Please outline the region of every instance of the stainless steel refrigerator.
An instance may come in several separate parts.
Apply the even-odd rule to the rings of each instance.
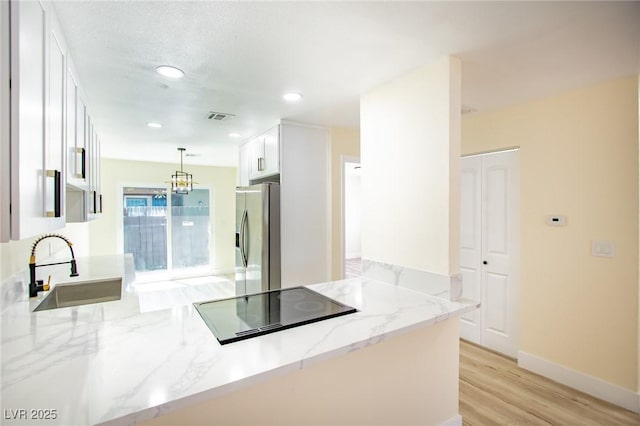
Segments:
[[[236,275],[235,273],[236,295],[250,294],[280,288],[281,277],[280,269],[280,186],[276,183],[263,183],[256,185],[236,188],[236,220],[235,243]]]

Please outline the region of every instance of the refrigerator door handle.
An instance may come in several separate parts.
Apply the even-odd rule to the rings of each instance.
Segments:
[[[246,210],[244,210],[241,219],[240,224],[240,228],[238,246],[240,253],[243,267],[245,267],[246,269],[244,250],[244,227]]]
[[[240,246],[241,254],[243,262],[245,269],[248,265],[248,260],[246,242],[247,242],[246,233],[247,222],[248,218],[248,214],[247,210],[244,210],[241,223],[240,242]]]

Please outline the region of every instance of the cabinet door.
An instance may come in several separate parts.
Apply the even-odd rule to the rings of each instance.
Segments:
[[[103,211],[103,201],[101,185],[101,142],[100,138],[96,135],[95,162],[96,200],[96,214],[101,214]]]
[[[88,179],[86,165],[87,167],[87,159],[85,145],[85,108],[84,103],[81,98],[78,83],[72,70],[69,64],[69,58],[67,58],[67,86],[66,125],[67,183],[72,185],[79,190],[87,189]]]
[[[256,137],[248,144],[249,146],[250,157],[249,162],[249,179],[258,179],[262,177],[263,173],[264,149],[264,145],[261,137]]]
[[[5,1],[1,1],[0,4],[0,242],[8,242],[10,238],[10,223],[9,219],[10,209],[10,147],[10,133],[9,129],[10,109],[10,93],[9,89],[10,73],[10,29],[9,4]]]
[[[89,206],[88,210],[89,214],[89,219],[94,219],[96,211],[96,197],[95,193],[96,189],[95,172],[95,136],[93,122],[92,118],[88,112],[87,114],[87,127],[86,131],[87,137],[86,141],[89,159],[88,161],[89,189]]]
[[[250,144],[245,144],[240,146],[239,151],[238,181],[238,186],[249,186],[249,172]]]
[[[76,117],[76,153],[77,165],[76,174],[77,178],[81,180],[84,186],[87,187],[89,175],[88,174],[88,163],[87,140],[87,136],[86,123],[87,119],[86,112],[86,108],[84,102],[77,92]]]
[[[67,68],[66,113],[66,151],[67,159],[66,170],[68,183],[74,183],[78,177],[79,163],[77,156],[77,84],[71,72]]]
[[[45,115],[48,122],[48,133],[45,137],[45,173],[47,178],[45,184],[46,215],[51,218],[49,226],[51,230],[58,229],[65,226],[64,209],[64,192],[65,172],[64,168],[65,156],[65,110],[66,50],[63,44],[61,33],[55,19],[51,17],[49,26],[48,49],[48,109]]]
[[[48,222],[45,213],[45,154],[45,94],[46,48],[47,34],[46,21],[47,15],[41,2],[11,2],[11,70],[12,78],[11,101],[11,209],[11,238],[15,240],[34,236],[49,231]]]
[[[95,219],[97,214],[101,212],[100,199],[100,174],[99,166],[100,156],[99,141],[95,126],[89,115],[87,115],[88,131],[89,157],[89,214],[90,212],[89,219],[91,220]]]
[[[280,144],[279,131],[280,126],[275,127],[257,137],[250,142],[249,141],[250,159],[249,161],[250,171],[249,175],[250,179],[258,179],[279,173],[280,168],[279,159],[279,148]]]
[[[261,136],[263,146],[264,160],[262,175],[267,176],[273,175],[279,173],[279,130],[280,126],[276,126]]]

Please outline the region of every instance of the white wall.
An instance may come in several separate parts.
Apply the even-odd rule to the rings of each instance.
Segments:
[[[459,59],[447,57],[437,62],[377,87],[361,97],[362,210],[367,212],[362,221],[362,257],[371,260],[446,275],[459,272],[459,186],[461,65]]]
[[[360,134],[358,129],[342,128],[332,128],[331,132],[331,248],[331,279],[336,280],[344,278],[344,252],[343,241],[344,235],[343,216],[343,195],[342,188],[344,176],[343,175],[343,162],[345,157],[354,158],[360,157]]]
[[[352,169],[356,163],[346,163],[346,169],[350,171],[345,172],[345,192],[344,196],[345,200],[345,259],[361,258],[361,223],[362,219],[361,198],[361,176],[359,172]]]
[[[329,281],[331,268],[330,249],[330,241],[331,235],[329,157],[330,153],[329,132],[327,128],[282,122],[281,127],[280,153],[281,239],[281,284],[282,288]]]

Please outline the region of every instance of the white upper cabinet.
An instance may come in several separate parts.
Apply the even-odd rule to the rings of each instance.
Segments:
[[[89,161],[87,150],[87,138],[98,141],[92,126],[90,135],[87,128],[86,107],[80,96],[81,90],[77,76],[73,71],[60,25],[50,4],[43,1],[2,1],[2,75],[2,90],[0,96],[2,103],[2,128],[0,133],[3,143],[0,159],[2,168],[2,196],[0,200],[0,240],[19,240],[63,228],[67,221],[65,216],[69,203],[67,199],[67,181],[72,189],[79,190],[80,196],[71,198],[87,200],[82,205],[89,208],[89,197],[81,190],[89,189],[90,173],[94,188],[99,188],[99,148],[94,148],[93,165]],[[10,100],[10,114],[5,111],[7,96]],[[91,203],[98,206],[100,197],[97,193]],[[7,28],[10,28],[10,43],[6,42]],[[9,115],[9,132],[4,123]],[[10,76],[4,71],[10,62]],[[4,147],[8,138],[11,152]],[[10,83],[8,96],[6,89],[9,77]],[[80,220],[86,220],[87,215],[85,211]],[[5,176],[10,168],[10,180]],[[78,221],[76,216],[68,221]]]
[[[250,144],[244,144],[239,147],[239,156],[238,179],[238,186],[249,186],[249,172],[250,164],[249,166],[250,154]]]
[[[280,126],[275,126],[266,132],[253,139],[247,144],[250,156],[249,161],[249,180],[253,180],[260,179],[280,173],[279,152],[280,141],[279,134]]]
[[[88,189],[88,182],[87,169],[88,161],[85,143],[85,105],[81,98],[79,86],[71,62],[70,58],[67,58],[67,70],[66,115],[66,133],[67,185],[72,190],[84,190]]]
[[[50,229],[58,229],[65,226],[64,207],[65,166],[66,126],[66,116],[65,112],[66,100],[66,48],[59,25],[54,15],[50,12],[49,19],[48,44],[48,79],[47,83],[48,91],[47,107],[45,117],[48,132],[45,136],[45,173],[47,178],[45,182],[46,210],[46,215],[51,218]]]
[[[0,5],[0,242],[7,242],[10,238],[10,182],[11,178],[10,171],[10,34],[9,27],[10,29],[9,3],[1,0]]]
[[[45,159],[45,135],[46,131],[45,114],[47,103],[46,91],[48,30],[47,25],[47,13],[42,2],[11,2],[11,150],[11,239],[21,239],[47,232],[51,229],[51,219],[47,217],[47,211],[51,209],[49,196],[53,188],[47,177]],[[48,183],[49,189],[44,189]]]
[[[280,126],[276,126],[271,129],[262,135],[262,141],[264,153],[263,176],[268,176],[280,173],[280,159],[279,155],[280,139]]]

